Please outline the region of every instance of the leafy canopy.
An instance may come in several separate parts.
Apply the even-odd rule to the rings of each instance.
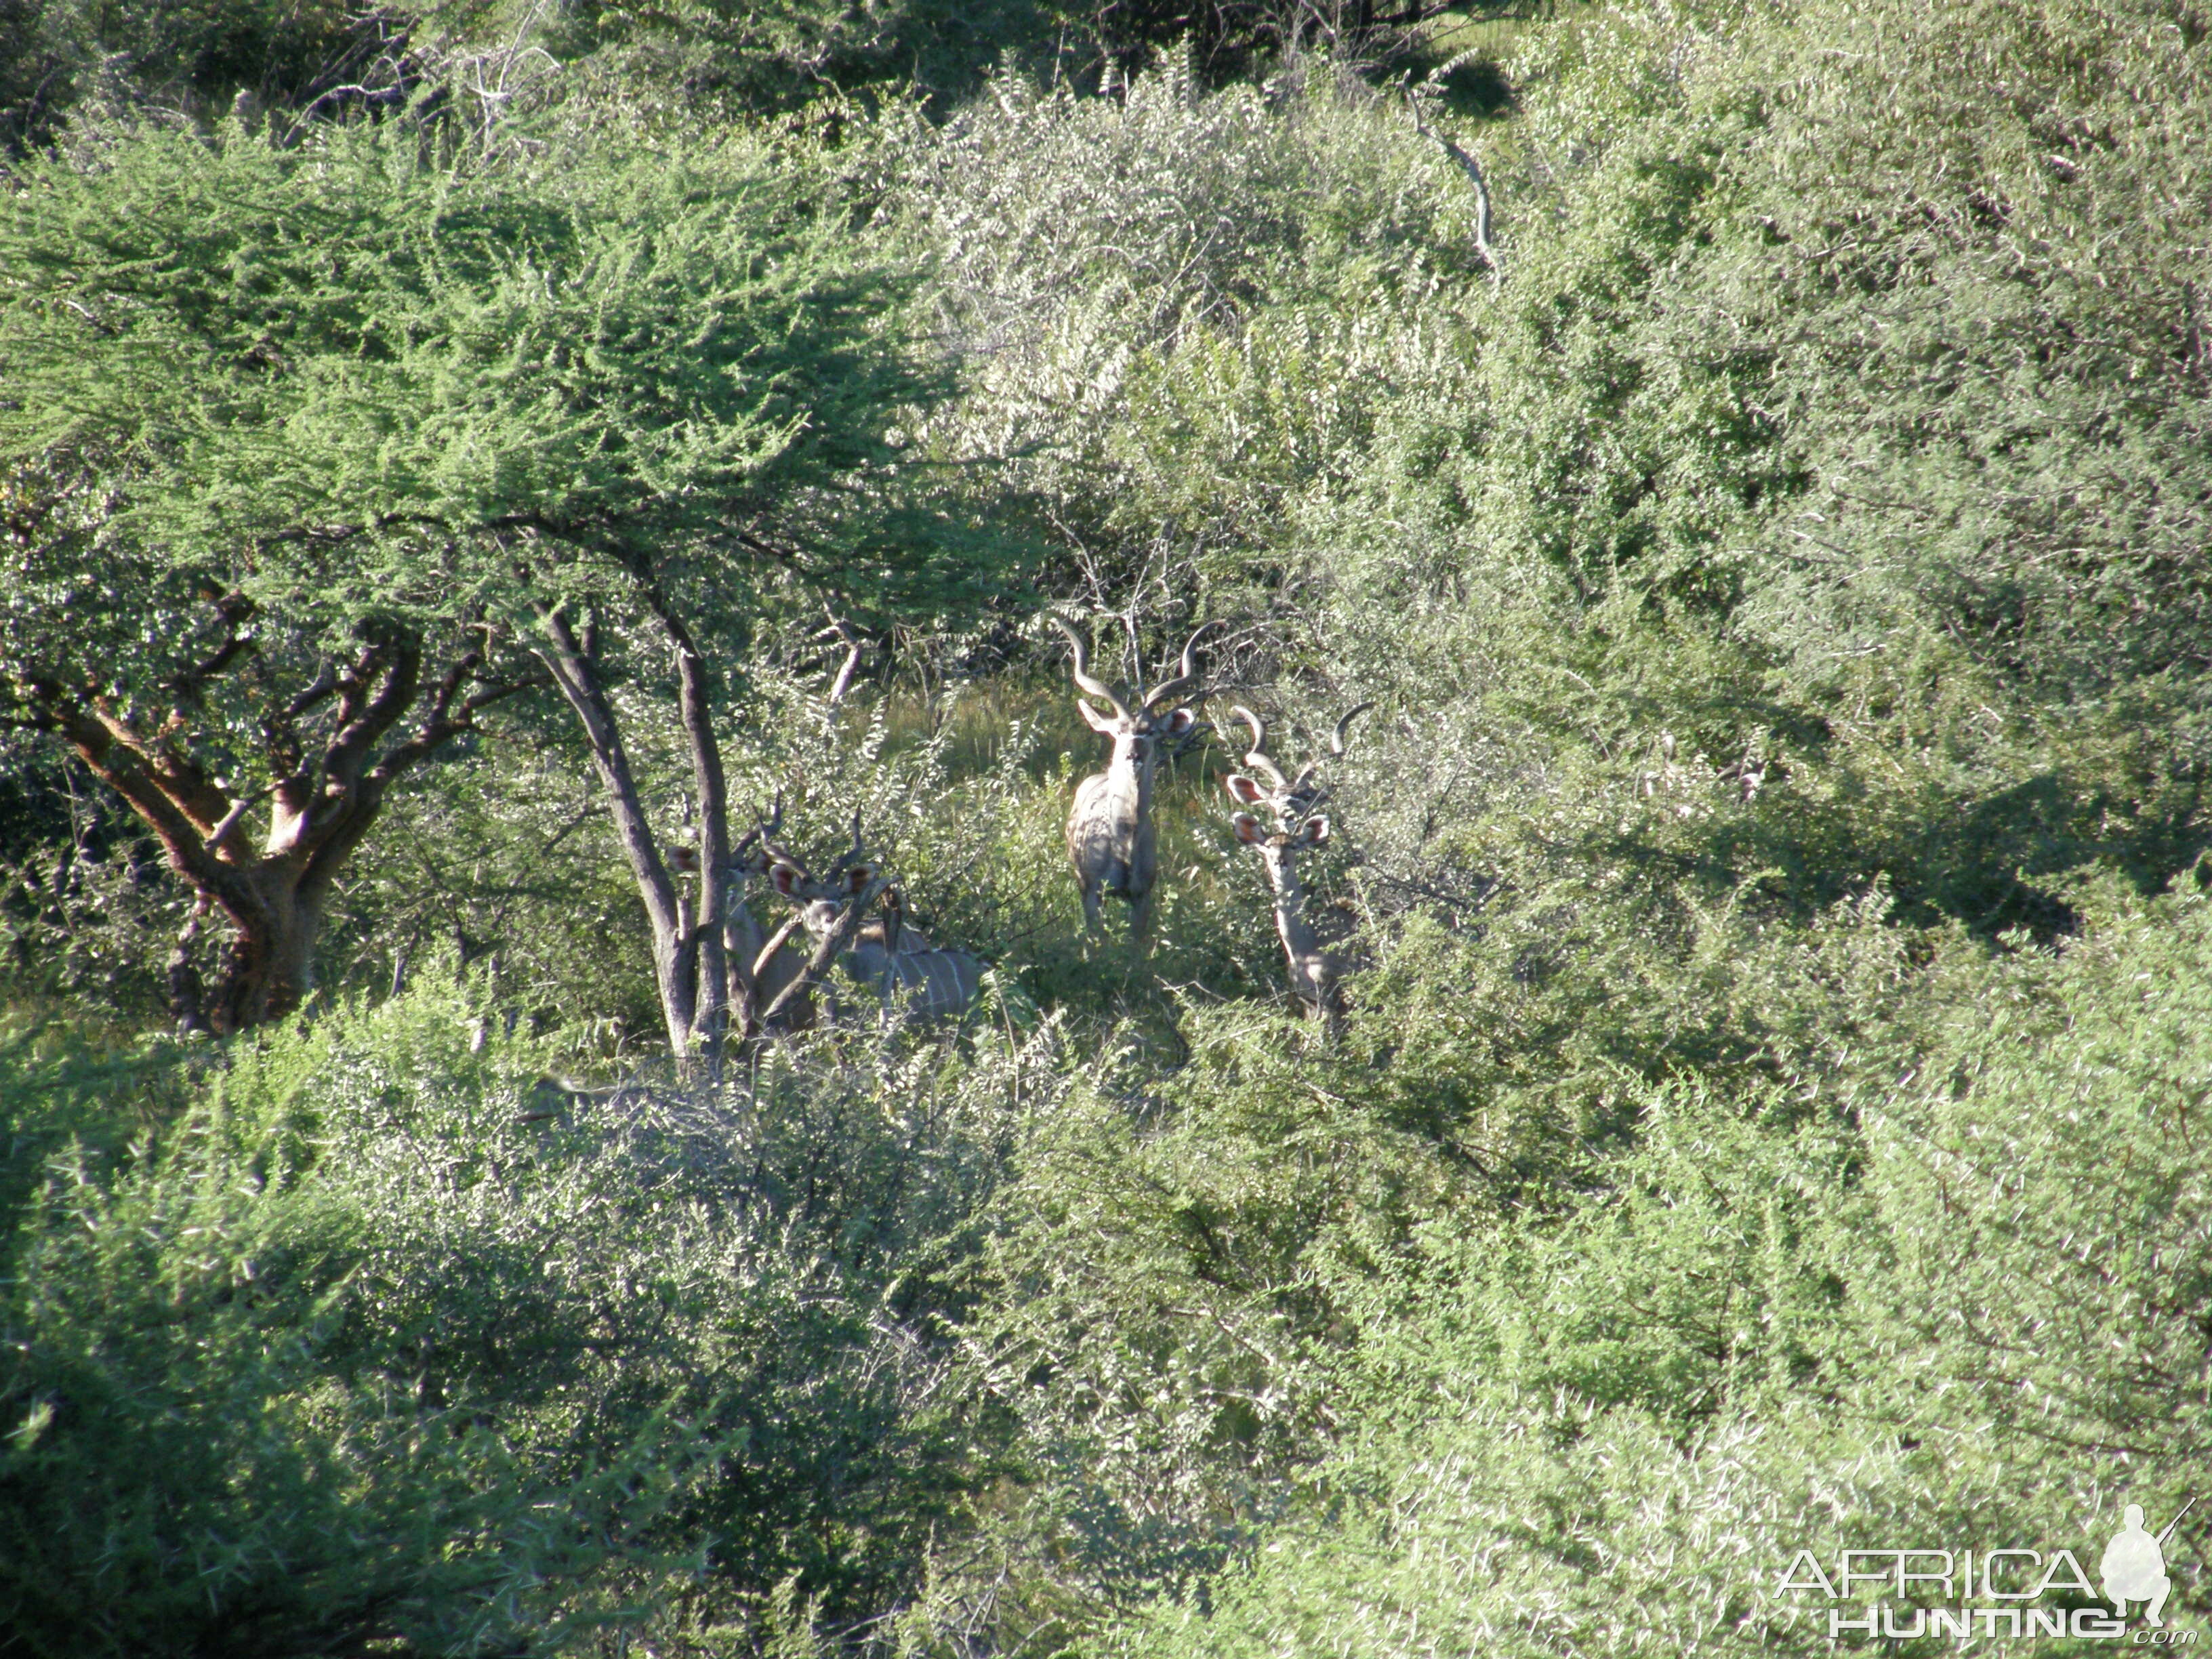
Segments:
[[[757,147],[731,139],[662,153],[611,144],[477,166],[396,123],[331,130],[289,151],[231,128],[212,143],[168,131],[133,133],[84,170],[49,160],[27,167],[0,227],[0,369],[11,390],[0,411],[0,465],[64,458],[112,490],[109,531],[258,602],[445,615],[471,599],[496,605],[522,571],[568,591],[586,583],[576,555],[629,556],[674,544],[729,548],[767,530],[777,503],[896,459],[883,434],[900,406],[928,389],[880,326],[897,284],[808,192],[803,167],[776,173]],[[810,527],[846,516],[821,507]]]

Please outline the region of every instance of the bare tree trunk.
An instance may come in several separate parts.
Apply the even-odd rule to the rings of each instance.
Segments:
[[[738,1003],[740,1027],[750,1022],[753,963],[733,963],[726,932],[732,908],[727,781],[713,724],[708,667],[684,620],[641,573],[641,596],[673,648],[679,690],[679,719],[693,772],[698,887],[696,908],[684,895],[654,834],[629,762],[612,704],[606,696],[592,641],[579,635],[559,606],[541,607],[539,617],[547,641],[538,653],[580,722],[652,930],[656,988],[672,1054],[679,1066],[717,1065],[730,1033],[732,1003]]]
[[[691,921],[646,815],[613,711],[599,674],[595,654],[578,636],[561,607],[542,607],[538,616],[548,642],[539,652],[562,696],[577,716],[613,817],[617,836],[643,901],[653,937],[653,958],[657,989],[673,1060],[681,1066],[689,1060],[697,1009],[696,972],[699,926]]]
[[[699,900],[690,965],[695,986],[688,1041],[710,1067],[718,1064],[728,1029],[727,980],[723,924],[731,897],[728,892],[730,851],[726,773],[713,727],[705,662],[684,624],[657,592],[648,591],[648,602],[675,651],[679,687],[679,716],[691,759],[698,823]]]

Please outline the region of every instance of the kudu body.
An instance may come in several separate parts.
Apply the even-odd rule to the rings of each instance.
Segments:
[[[1132,939],[1141,945],[1147,938],[1157,868],[1156,836],[1152,812],[1153,781],[1162,744],[1182,737],[1195,726],[1196,714],[1188,707],[1166,707],[1197,682],[1194,653],[1199,638],[1214,624],[1200,627],[1184,647],[1176,674],[1133,700],[1089,674],[1085,643],[1072,628],[1054,618],[1072,645],[1071,678],[1079,691],[1107,702],[1112,713],[1102,713],[1083,696],[1076,701],[1086,723],[1114,743],[1108,769],[1081,781],[1066,829],[1069,855],[1079,883],[1087,928],[1099,928],[1103,897],[1110,893],[1130,905]]]
[[[1275,922],[1294,994],[1305,1011],[1323,1019],[1332,1036],[1340,1030],[1345,1011],[1340,985],[1344,963],[1325,947],[1305,909],[1306,896],[1297,866],[1299,854],[1328,842],[1329,821],[1317,811],[1331,792],[1315,779],[1319,762],[1310,762],[1292,780],[1267,755],[1267,728],[1259,716],[1239,706],[1232,711],[1252,730],[1252,743],[1243,760],[1253,774],[1232,773],[1224,779],[1224,789],[1241,806],[1261,808],[1266,817],[1249,811],[1237,811],[1231,818],[1237,841],[1259,854],[1273,902]],[[1346,753],[1346,734],[1352,720],[1372,704],[1363,702],[1338,720],[1328,744],[1332,757]]]
[[[865,982],[875,986],[886,1004],[902,1007],[909,1023],[922,1024],[957,1018],[974,1005],[981,989],[984,962],[970,953],[940,947],[906,925],[903,896],[895,884],[885,892],[882,903],[883,921],[872,940],[866,928],[850,957],[851,970]]]
[[[984,963],[966,952],[939,947],[905,925],[904,900],[896,887],[885,885],[876,866],[861,861],[842,866],[827,878],[817,880],[787,857],[775,863],[769,876],[776,891],[796,906],[798,919],[819,955],[827,951],[850,976],[875,994],[885,1013],[915,1025],[957,1018],[971,1006],[980,991]],[[856,903],[863,909],[880,893],[882,914],[873,920],[864,918],[839,941],[836,933]]]

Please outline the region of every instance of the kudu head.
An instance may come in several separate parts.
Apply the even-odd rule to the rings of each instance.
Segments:
[[[798,908],[803,926],[811,939],[824,939],[836,927],[844,908],[878,884],[881,873],[878,866],[864,857],[857,814],[853,824],[851,846],[823,876],[811,876],[796,857],[763,835],[760,845],[769,856],[768,878],[776,893]]]
[[[726,993],[731,1006],[743,1011],[749,1033],[799,975],[805,956],[790,943],[791,933],[805,920],[799,916],[771,933],[749,902],[780,862],[799,869],[798,861],[777,842],[783,811],[780,794],[770,817],[763,822],[757,815],[752,827],[730,852],[724,870],[722,924],[726,957]],[[813,1021],[811,997],[803,995],[781,1011],[776,1024],[787,1029],[801,1029]]]
[[[1072,651],[1071,678],[1080,693],[1077,704],[1086,723],[1114,742],[1112,764],[1148,773],[1158,757],[1161,743],[1180,738],[1195,727],[1197,717],[1194,709],[1174,702],[1199,681],[1194,653],[1200,638],[1216,624],[1209,622],[1194,631],[1183,648],[1176,674],[1133,698],[1089,673],[1086,647],[1081,636],[1064,621],[1054,617],[1053,622],[1068,639]],[[1105,701],[1111,713],[1100,711],[1087,700],[1093,697]]]
[[[1224,788],[1240,806],[1261,810],[1235,811],[1231,820],[1237,840],[1260,854],[1273,900],[1276,924],[1293,991],[1304,1008],[1323,1018],[1331,1041],[1341,1031],[1346,1010],[1338,984],[1343,968],[1342,960],[1323,945],[1320,930],[1305,914],[1305,897],[1297,870],[1297,854],[1328,841],[1330,823],[1319,811],[1330,791],[1316,779],[1318,761],[1307,763],[1293,779],[1267,755],[1267,728],[1258,714],[1240,707],[1234,711],[1249,727],[1253,739],[1244,758],[1249,773],[1234,773],[1224,778]],[[1337,722],[1328,744],[1330,755],[1341,757],[1349,725],[1370,703],[1348,710]]]
[[[908,927],[903,894],[885,878],[879,866],[863,858],[857,817],[852,848],[826,876],[812,877],[786,854],[771,866],[769,878],[778,893],[799,908],[799,920],[817,949],[812,969],[826,966],[831,949],[841,972],[879,999],[884,1015],[914,1025],[959,1018],[973,1004],[980,990],[985,965],[980,958],[961,951],[939,948]],[[877,919],[867,922],[854,909],[879,902]],[[831,990],[829,1003],[833,1018],[841,1015],[838,997]]]
[[[1241,705],[1231,711],[1249,727],[1252,741],[1243,759],[1249,773],[1231,773],[1224,781],[1225,790],[1240,806],[1261,809],[1233,812],[1231,822],[1238,842],[1259,853],[1267,867],[1272,886],[1282,890],[1297,851],[1326,843],[1330,823],[1318,810],[1330,796],[1330,790],[1316,778],[1319,760],[1310,761],[1293,778],[1285,775],[1267,752],[1268,733],[1265,721]],[[1339,718],[1328,746],[1331,757],[1341,757],[1346,750],[1346,735],[1353,719],[1374,705],[1370,702],[1355,706]]]

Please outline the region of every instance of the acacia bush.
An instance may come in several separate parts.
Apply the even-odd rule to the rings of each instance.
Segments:
[[[1317,70],[1297,92],[1273,99],[1247,85],[1211,93],[1172,64],[1112,98],[1038,89],[1010,77],[916,147],[891,203],[935,266],[941,331],[968,370],[962,398],[932,417],[927,434],[948,453],[1010,457],[1006,483],[1034,501],[1063,547],[1098,560],[1114,577],[1168,525],[1174,538],[1243,550],[1261,544],[1299,488],[1346,467],[1362,446],[1377,404],[1436,365],[1439,343],[1420,333],[1421,301],[1467,283],[1474,270],[1472,198],[1407,124],[1392,120],[1372,94]]]
[[[2201,894],[2144,904],[2109,884],[2084,906],[2103,919],[2073,951],[1993,964],[1970,950],[1931,974],[1911,1066],[1736,1095],[1686,1081],[1644,1093],[1640,1140],[1589,1197],[1558,1216],[1437,1212],[1414,1252],[1352,1285],[1362,1332],[1330,1394],[1347,1427],[1291,1516],[1213,1585],[1210,1617],[1184,1599],[1127,1631],[1121,1651],[1214,1654],[1414,1650],[1435,1631],[1496,1652],[1698,1650],[1747,1642],[1778,1652],[1827,1651],[1826,1602],[1778,1589],[1793,1554],[2000,1536],[2090,1555],[2116,1528],[2119,1494],[2163,1517],[2177,1514],[2203,1455],[2208,1166],[2188,1119],[2203,1079],[2203,1006],[2212,909]],[[2201,1604],[2202,1571],[2177,1576],[2174,1607]]]
[[[189,122],[233,110],[257,116],[272,107],[284,118],[325,117],[399,105],[421,87],[433,60],[470,32],[500,21],[497,0],[428,0],[428,3],[353,6],[318,0],[288,4],[265,0],[180,0],[169,3],[85,4],[82,0],[14,0],[0,15],[0,149],[15,157],[68,138],[74,115],[80,134],[126,111]]]
[[[189,1112],[129,1147],[62,1145],[12,1208],[5,1297],[5,1622],[29,1652],[309,1652],[381,1641],[410,1651],[507,1652],[568,1647],[643,1620],[742,1628],[770,1614],[780,1584],[833,1622],[865,1616],[911,1575],[931,1526],[988,1468],[949,1384],[943,1321],[957,1310],[975,1212],[1001,1163],[1006,1092],[1049,1098],[1036,1050],[1013,1050],[945,1082],[863,1052],[836,1066],[798,1063],[730,1095],[623,1094],[597,1103],[535,1081],[538,1051],[448,981],[375,1009],[336,1013],[237,1055]],[[52,1085],[15,1071],[11,1109]]]
[[[1521,61],[1527,115],[1504,132],[1499,239],[1511,280],[1479,319],[1455,398],[1391,401],[1354,487],[1304,519],[1328,637],[1365,670],[1473,686],[1486,708],[1547,734],[1547,758],[1655,747],[1662,730],[1688,755],[1762,774],[1754,832],[1705,838],[1711,860],[1817,908],[1885,874],[1901,911],[2053,932],[2069,924],[2050,878],[2101,860],[2154,890],[2197,855],[2202,672],[2189,647],[2203,506],[2203,383],[2191,328],[2195,209],[2170,220],[2164,191],[2203,164],[2190,139],[2205,91],[2202,30],[2154,8],[2041,7],[1634,9],[1535,36]],[[2142,226],[2112,258],[2086,254],[2119,222]]]
[[[984,1517],[999,1632],[1054,1627],[1081,1650],[1146,1626],[1145,1602],[1165,1590],[1186,1610],[1210,1605],[1221,1572],[1310,1512],[1320,1529],[1372,1488],[1316,1487],[1398,1412],[1410,1425],[1454,1422],[1455,1393],[1384,1358],[1417,1344],[1431,1315],[1455,1331],[1444,1287],[1476,1269],[1540,1317],[1587,1247],[1571,1221],[1637,1190],[1660,1098],[1698,1095],[1711,1135],[1746,1135],[1755,1160],[1722,1152],[1746,1194],[1771,1194],[1775,1165],[1751,1123],[1810,1137],[1808,1099],[1851,1094],[1911,1071],[1953,996],[1981,993],[1980,949],[1954,935],[1930,965],[1869,905],[1842,908],[1815,929],[1779,930],[1714,917],[1687,971],[1673,947],[1622,948],[1580,970],[1529,975],[1512,928],[1472,945],[1430,925],[1410,927],[1352,988],[1354,1006],[1341,1046],[1330,1049],[1305,1023],[1240,1006],[1187,1014],[1188,1060],[1164,1078],[1130,1045],[1027,1133],[994,1206],[989,1295],[965,1328],[980,1385],[1006,1403],[1030,1474],[1026,1504]],[[1712,1407],[1698,1379],[1676,1376],[1665,1354],[1644,1359],[1677,1435],[1696,1432]],[[1754,1253],[1682,1269],[1719,1296],[1766,1260]],[[1587,1280],[1586,1343],[1599,1349],[1617,1336],[1601,1274]],[[1829,1178],[1847,1188],[1856,1153],[1836,1121],[1823,1120]],[[1622,1255],[1663,1290],[1674,1269],[1647,1239]],[[1629,1366],[1607,1357],[1551,1382]],[[1798,1311],[1817,1327],[1826,1291]]]

